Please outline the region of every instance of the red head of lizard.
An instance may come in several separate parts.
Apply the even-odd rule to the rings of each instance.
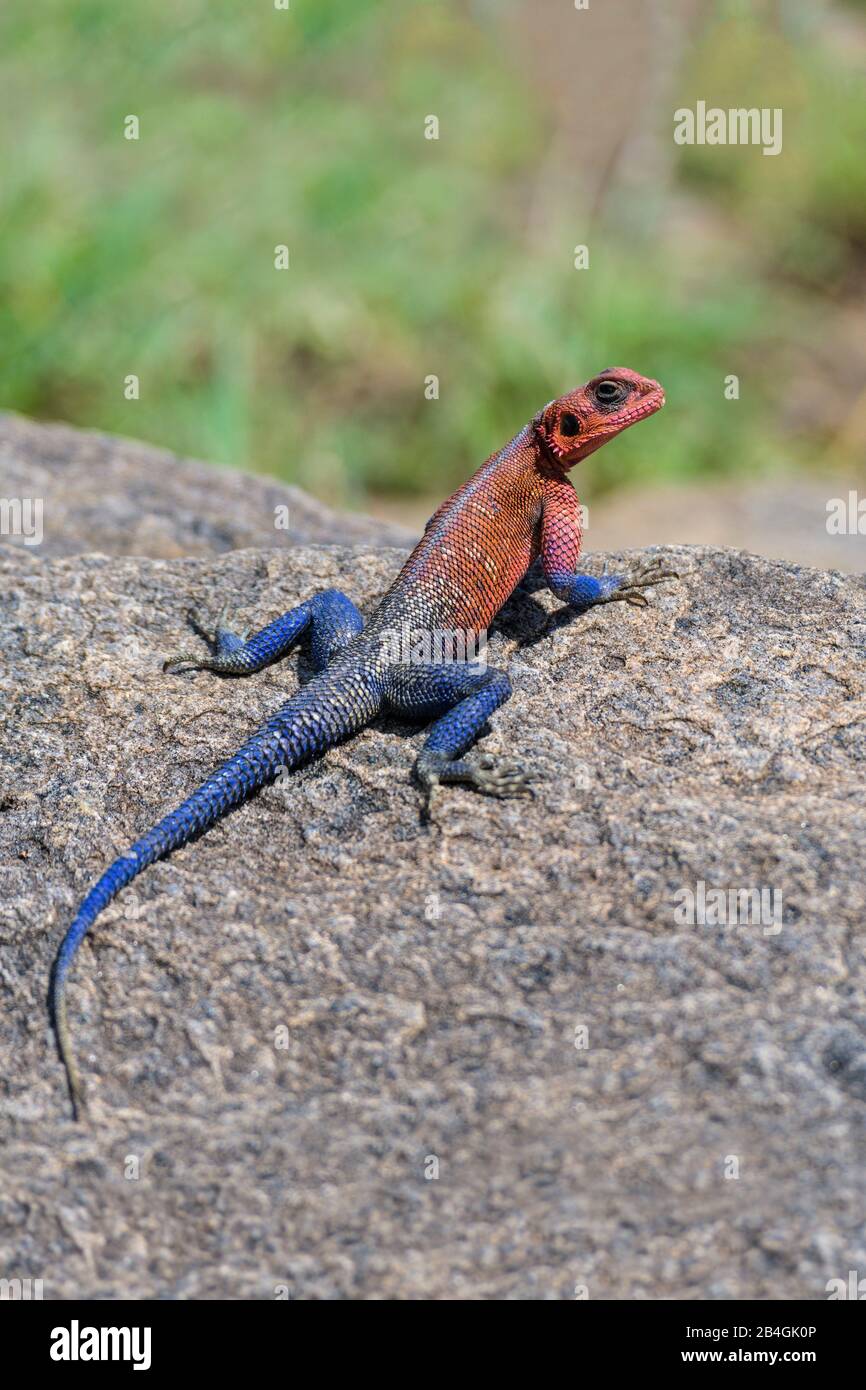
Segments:
[[[609,439],[639,420],[661,409],[665,402],[664,392],[659,383],[627,368],[612,368],[604,371],[583,386],[548,404],[533,421],[534,432],[549,459],[564,470],[569,469],[593,452]]]

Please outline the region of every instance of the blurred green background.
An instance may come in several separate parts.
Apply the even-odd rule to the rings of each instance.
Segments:
[[[861,476],[866,440],[866,13],[862,3],[699,3],[688,0],[594,0],[581,12],[569,0],[381,3],[376,0],[291,0],[288,12],[260,0],[46,0],[5,8],[0,23],[3,178],[0,235],[1,406],[141,438],[179,452],[293,480],[338,506],[423,505],[459,482],[548,399],[604,367],[623,363],[664,381],[668,410],[597,457],[586,475],[590,494],[628,483],[828,468]],[[784,151],[774,159],[753,147],[677,147],[672,112],[701,98],[711,105],[784,108]],[[141,399],[124,400],[126,374],[141,377]],[[140,140],[122,137],[127,114],[140,117]],[[725,400],[726,375],[740,376],[740,400]],[[274,269],[274,247],[289,246],[290,269]],[[589,270],[574,269],[575,245],[589,246]],[[439,400],[425,400],[424,378],[439,376]],[[424,139],[425,117],[439,118],[440,139]]]

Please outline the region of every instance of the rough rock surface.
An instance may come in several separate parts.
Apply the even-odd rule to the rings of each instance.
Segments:
[[[0,1271],[45,1280],[45,1296],[259,1298],[572,1298],[579,1284],[594,1298],[824,1298],[826,1281],[866,1267],[863,1148],[866,1113],[866,963],[864,959],[864,581],[713,549],[675,552],[693,572],[656,592],[644,611],[616,604],[575,620],[548,594],[518,594],[502,619],[492,658],[508,665],[516,690],[483,746],[516,750],[544,774],[535,801],[494,802],[457,788],[442,792],[431,828],[422,827],[408,769],[420,735],[386,720],[239,810],[203,838],[147,872],[101,919],[72,976],[69,1010],[94,1111],[90,1125],[73,1125],[44,1005],[50,961],[77,902],[108,859],[187,792],[296,686],[294,658],[249,680],[163,676],[160,659],[187,639],[185,610],[235,596],[242,621],[259,622],[330,584],[371,605],[400,557],[367,549],[313,548],[172,561],[92,556],[47,560],[8,550],[2,559],[0,857],[2,867]],[[767,888],[783,895],[779,925],[686,925],[674,916],[678,890]]]
[[[333,511],[298,488],[270,479],[187,459],[140,442],[58,424],[44,425],[10,413],[0,413],[0,498],[42,499],[44,538],[39,546],[25,546],[24,538],[0,534],[0,542],[48,556],[98,552],[109,555],[143,555],[160,558],[213,554],[246,547],[282,547],[309,543],[411,545],[415,538],[405,528],[361,515]],[[288,508],[288,529],[275,527],[275,508]]]

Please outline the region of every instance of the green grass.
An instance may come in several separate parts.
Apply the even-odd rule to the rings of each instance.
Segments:
[[[671,196],[700,197],[730,229],[729,239],[686,257],[639,205],[593,224],[568,187],[552,197],[541,248],[527,236],[527,204],[550,138],[550,111],[502,40],[494,7],[469,6],[292,0],[289,13],[229,0],[43,0],[0,17],[0,114],[6,142],[0,225],[1,406],[148,439],[176,451],[288,478],[340,503],[362,502],[366,491],[434,494],[457,482],[547,399],[608,364],[625,363],[665,381],[669,410],[593,463],[594,485],[790,466],[821,451],[823,432],[792,438],[782,423],[781,339],[808,344],[824,290],[844,282],[866,241],[863,102],[818,53],[813,30],[779,34],[735,7],[690,51],[671,108],[703,96],[719,104],[773,104],[776,91],[791,112],[784,155],[773,161],[754,151],[685,151]],[[588,240],[591,271],[573,270],[572,246]],[[432,111],[443,123],[439,142],[423,140],[423,118]],[[131,112],[141,120],[141,140],[125,141],[122,120]],[[129,372],[141,377],[141,398],[126,402],[122,382]],[[742,375],[741,400],[724,401],[726,374]],[[279,242],[290,247],[291,269],[278,273],[272,259]],[[424,400],[424,378],[440,377],[440,400]]]

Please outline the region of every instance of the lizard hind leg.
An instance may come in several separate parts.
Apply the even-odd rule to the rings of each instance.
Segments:
[[[415,774],[425,792],[428,805],[433,788],[439,784],[460,783],[484,794],[500,797],[532,795],[531,775],[519,762],[483,754],[471,760],[462,756],[481,734],[490,715],[511,696],[511,686],[507,674],[495,668],[480,669],[477,665],[455,662],[431,665],[400,664],[390,670],[386,687],[386,703],[394,712],[416,719],[436,719],[415,763]]]
[[[227,608],[223,608],[212,633],[195,614],[190,614],[191,624],[212,649],[209,656],[199,652],[182,652],[165,661],[163,670],[207,670],[225,675],[244,676],[252,674],[286,655],[304,635],[308,638],[312,665],[317,672],[324,669],[332,658],[363,630],[363,616],[346,595],[336,590],[326,590],[285,613],[248,638],[225,626]]]

